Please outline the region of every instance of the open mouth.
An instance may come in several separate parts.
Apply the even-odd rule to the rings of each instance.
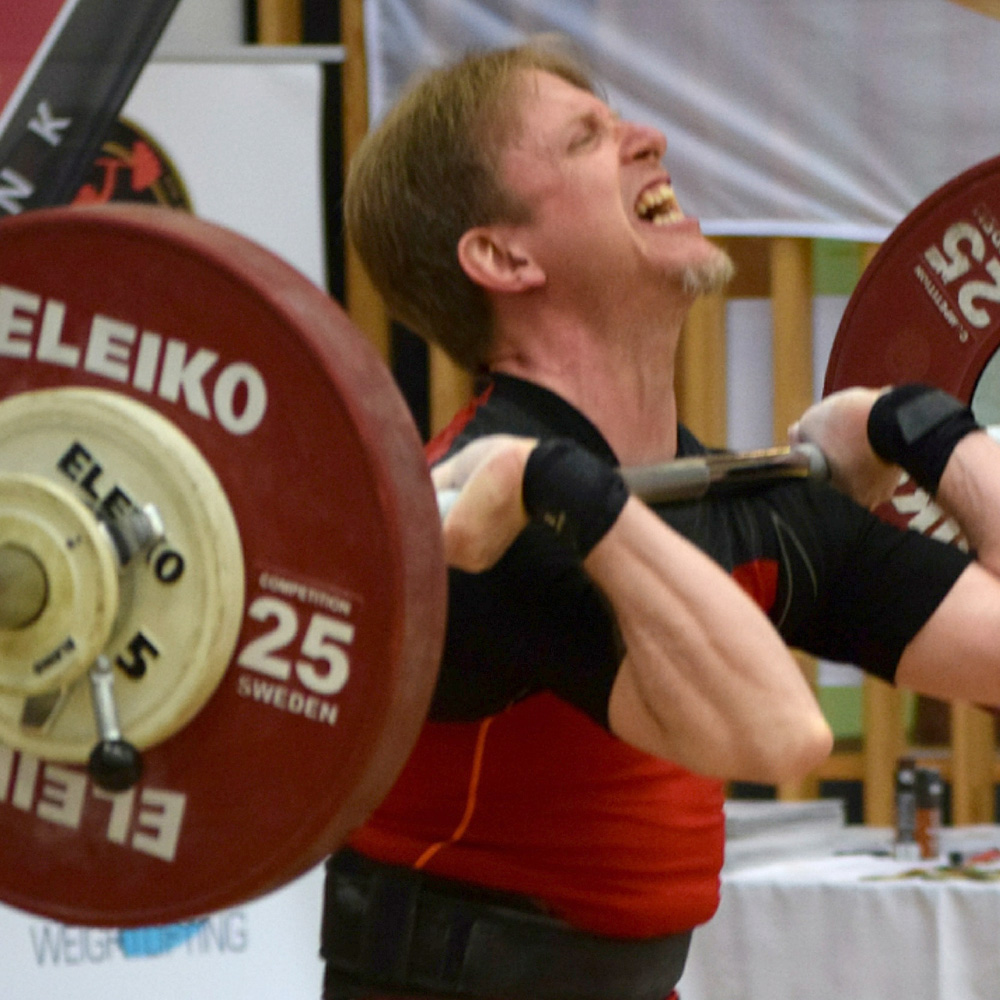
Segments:
[[[639,218],[654,225],[664,226],[683,219],[684,215],[676,199],[672,186],[668,183],[662,182],[644,190],[635,203],[634,210]]]

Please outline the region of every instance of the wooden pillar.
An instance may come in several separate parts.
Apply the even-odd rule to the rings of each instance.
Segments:
[[[894,687],[867,674],[863,682],[863,749],[864,821],[869,825],[892,826],[895,820],[895,762],[908,749],[903,716],[903,694]],[[859,243],[859,254],[862,271],[869,266],[881,246],[876,243]]]
[[[994,715],[967,703],[956,702],[951,704],[951,789],[952,823],[958,825],[993,823],[995,810],[994,774],[996,762]]]
[[[369,126],[367,82],[364,37],[363,0],[340,0],[341,41],[347,53],[343,67],[342,104],[342,120],[345,170]],[[347,245],[345,257],[345,295],[348,314],[386,360],[391,356],[389,321],[383,304],[352,245]]]
[[[858,244],[860,262],[862,271],[869,265],[880,248],[881,244],[877,243],[868,242]]]
[[[900,690],[867,674],[863,682],[863,747],[864,820],[866,824],[878,826],[892,826],[895,821],[895,765],[898,758],[906,752],[907,741],[903,716],[903,696]],[[870,265],[880,247],[879,243],[863,243],[858,245],[862,272]]]
[[[773,315],[773,429],[775,444],[787,444],[787,429],[814,401],[813,379],[812,268],[812,245],[810,240],[782,237],[771,240],[771,295]]]
[[[364,42],[363,0],[340,0],[340,37],[346,53],[342,71],[342,125],[345,169],[368,127],[367,89]],[[384,307],[352,247],[348,245],[345,257],[345,292],[347,311],[353,321],[372,342],[387,361],[390,355],[389,323]],[[302,42],[302,0],[257,0],[257,36],[261,44],[297,44]]]
[[[702,440],[710,446],[725,447],[727,436],[726,374],[726,326],[725,299],[722,293],[699,297],[689,312],[678,350],[676,381],[680,419]]]
[[[812,310],[813,306],[812,243],[807,239],[779,237],[770,240],[770,294],[772,310],[773,440],[778,446],[787,444],[787,429],[812,403],[814,398],[812,348],[813,340]],[[814,775],[800,780],[782,783],[776,788],[779,801],[818,797],[819,777]],[[806,677],[815,689],[817,666],[815,658],[794,650],[797,660]]]
[[[894,804],[895,762],[907,750],[902,715],[902,696],[900,691],[881,680],[866,674],[863,683],[863,736],[864,744],[863,759],[864,823],[875,826],[892,826],[895,818]]]
[[[302,42],[302,15],[301,0],[257,0],[257,36],[260,44],[274,45],[281,44],[297,44]]]

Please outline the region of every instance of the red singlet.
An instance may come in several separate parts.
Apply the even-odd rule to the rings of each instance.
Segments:
[[[541,693],[478,723],[428,723],[390,796],[351,841],[351,846],[379,860],[419,867],[438,874],[541,899],[556,914],[581,929],[612,936],[647,937],[690,929],[710,918],[717,906],[724,837],[722,785],[630,748],[555,696]]]

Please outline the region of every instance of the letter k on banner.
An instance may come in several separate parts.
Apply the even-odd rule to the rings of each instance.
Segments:
[[[0,0],[0,218],[30,209],[67,203],[73,198],[136,79],[177,4],[177,0]]]

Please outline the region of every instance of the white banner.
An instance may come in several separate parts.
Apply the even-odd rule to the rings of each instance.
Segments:
[[[322,964],[318,956],[323,873],[319,867],[283,890],[244,906],[214,914],[202,920],[166,927],[117,930],[66,926],[0,906],[0,991],[9,1000],[253,1000],[319,1000],[322,983]]]
[[[321,69],[315,64],[283,64],[159,62],[146,66],[121,115],[152,139],[180,174],[196,215],[235,230],[274,251],[322,287],[325,281],[320,141]],[[323,872],[318,867],[287,887],[259,901],[182,925],[132,930],[75,928],[0,907],[0,995],[11,1000],[222,1000],[319,1000],[323,969],[318,955]],[[221,842],[215,847],[223,857],[227,845]]]
[[[410,74],[470,49],[512,44],[533,33],[558,31],[573,39],[605,85],[612,104],[624,117],[658,126],[668,137],[667,161],[684,208],[700,218],[707,234],[792,235],[879,241],[926,195],[966,168],[1000,153],[1000,112],[995,91],[1000,54],[1000,22],[946,0],[482,0],[365,0],[371,103],[375,118],[382,115]]]
[[[197,216],[235,230],[269,248],[323,287],[326,281],[320,141],[321,115],[321,68],[314,64],[234,64],[162,61],[147,65],[121,114],[147,131],[160,143],[184,180]]]

